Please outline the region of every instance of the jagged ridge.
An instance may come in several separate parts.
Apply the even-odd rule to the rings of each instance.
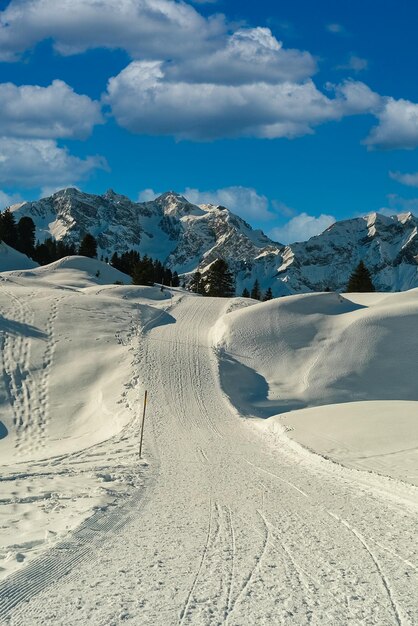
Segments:
[[[92,233],[97,239],[100,251],[106,258],[131,248],[159,259],[182,275],[198,270],[204,271],[218,256],[227,260],[236,276],[238,294],[245,287],[250,288],[257,277],[263,290],[271,287],[275,296],[328,289],[343,291],[351,272],[361,258],[371,271],[376,289],[384,291],[406,290],[418,286],[418,256],[417,219],[410,213],[389,217],[374,213],[368,216],[337,222],[322,233],[306,242],[299,242],[285,246],[271,240],[261,230],[254,230],[245,221],[222,206],[192,204],[184,197],[174,192],[168,192],[149,202],[137,203],[111,190],[102,195],[88,194],[70,187],[40,201],[24,203],[11,208],[18,218],[25,214],[31,216],[37,226],[37,237],[41,240],[49,236],[77,243],[86,232]]]

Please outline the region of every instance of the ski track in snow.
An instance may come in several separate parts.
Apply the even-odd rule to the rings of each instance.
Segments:
[[[416,490],[391,480],[391,496],[383,479],[375,475],[352,472],[320,460],[281,437],[274,448],[252,423],[239,418],[220,389],[216,357],[209,340],[209,332],[225,308],[225,300],[186,298],[169,310],[176,323],[150,328],[141,334],[136,356],[137,378],[149,392],[148,415],[145,430],[145,452],[152,474],[145,487],[133,490],[129,499],[97,512],[62,543],[0,584],[0,623],[9,626],[79,625],[108,626],[123,624],[195,626],[294,625],[412,626],[418,623],[418,566]],[[5,340],[4,351],[5,370],[10,378],[9,389],[16,395],[18,378],[27,381],[29,345]],[[67,468],[110,453],[109,441],[89,449],[44,463],[44,473],[65,460]],[[47,327],[47,343],[44,355],[45,372],[39,395],[47,405],[48,374],[54,351],[54,324],[58,308],[52,308]],[[26,421],[33,391],[30,386],[17,400],[14,419]],[[113,448],[137,435],[138,424],[135,419],[110,441]],[[15,302],[15,316],[30,324],[31,311]],[[11,365],[12,354],[21,369],[16,374]]]

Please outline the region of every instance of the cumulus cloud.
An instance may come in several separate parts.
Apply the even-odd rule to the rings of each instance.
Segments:
[[[0,84],[0,135],[5,136],[40,138],[85,138],[90,134],[94,125],[103,122],[100,103],[92,101],[88,96],[76,94],[65,82],[56,79],[49,87],[43,87],[32,85],[17,86],[11,83]]]
[[[169,65],[165,68],[167,79],[192,82],[233,85],[255,82],[279,83],[285,81],[293,81],[297,82],[313,75],[317,68],[316,61],[309,52],[292,49],[284,49],[282,44],[272,34],[269,28],[253,28],[239,29],[226,39],[224,43],[216,50],[207,55],[192,55],[179,64]]]
[[[267,197],[258,193],[254,188],[239,186],[231,186],[211,191],[201,191],[197,189],[190,188],[186,188],[183,195],[195,204],[211,204],[224,206],[245,219],[269,220],[275,217],[269,208],[269,201]]]
[[[402,184],[407,186],[418,187],[418,172],[414,173],[408,173],[394,172],[390,171],[389,174],[390,178]]]
[[[70,154],[66,148],[59,147],[55,141],[48,139],[22,139],[6,137],[0,137],[0,184],[7,186],[15,185],[30,188],[48,185],[66,186],[73,181],[84,178],[96,169],[106,169],[107,165],[103,157],[91,156],[81,159]]]
[[[156,135],[174,135],[177,139],[208,140],[224,137],[248,136],[270,138],[284,137],[291,138],[313,132],[316,125],[348,115],[368,112],[375,99],[373,92],[361,83],[348,82],[339,87],[334,98],[329,98],[317,89],[312,80],[307,80],[301,83],[285,82],[273,85],[264,82],[239,85],[222,85],[210,83],[194,84],[182,81],[176,82],[167,77],[166,63],[160,62],[145,62],[135,61],[130,64],[118,75],[109,80],[106,101],[111,107],[113,114],[120,125],[132,132]]]
[[[350,55],[347,63],[338,66],[337,69],[342,70],[348,70],[357,73],[368,69],[369,64],[367,59],[362,58],[356,55]]]
[[[415,213],[413,214],[418,215],[418,198],[405,198],[396,194],[390,194],[387,196],[388,202],[388,206],[379,208],[378,212],[390,216],[402,214],[410,212]]]
[[[197,205],[206,204],[219,205],[224,206],[245,219],[250,220],[256,219],[262,221],[270,220],[275,217],[275,213],[271,211],[268,198],[264,195],[258,193],[254,188],[241,186],[230,186],[210,191],[203,191],[196,188],[187,187],[179,193],[192,203]],[[160,194],[149,188],[140,192],[138,196],[138,201],[143,202],[153,200]]]
[[[369,148],[390,149],[415,149],[418,145],[418,104],[402,99],[396,100],[389,97],[383,99],[381,109],[376,113],[379,123],[377,126],[372,129],[369,135],[364,142]]]
[[[23,201],[22,197],[18,194],[14,193],[10,194],[2,190],[0,190],[0,210],[2,210],[7,207],[21,202]]]
[[[318,235],[336,221],[333,216],[322,214],[317,217],[309,215],[304,212],[294,217],[282,226],[274,228],[269,232],[269,236],[273,239],[285,243],[292,243],[298,241],[305,241],[313,236]]]
[[[227,30],[222,16],[204,18],[191,5],[171,0],[59,0],[12,0],[0,15],[0,57],[4,60],[15,60],[24,51],[45,39],[52,39],[55,48],[59,53],[67,55],[79,53],[88,49],[100,47],[126,50],[135,58],[179,58],[214,45],[212,39]]]

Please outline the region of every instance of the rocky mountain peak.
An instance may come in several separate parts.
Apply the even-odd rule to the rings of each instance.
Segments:
[[[418,286],[418,220],[410,212],[390,217],[376,213],[334,223],[322,233],[305,241],[284,246],[271,240],[261,231],[255,230],[241,218],[224,207],[207,204],[197,206],[178,193],[169,191],[150,202],[137,203],[111,189],[102,195],[87,194],[75,188],[67,188],[41,200],[21,204],[13,207],[17,219],[28,214],[35,222],[37,239],[42,240],[50,236],[78,244],[86,232],[93,234],[98,241],[99,253],[108,257],[132,249],[160,260],[179,273],[186,275],[197,270],[204,272],[217,257],[225,259],[236,276],[237,294],[244,288],[250,289],[257,278],[263,291],[271,286],[274,296],[311,291],[332,290],[344,290],[350,274],[361,259],[371,271],[375,287],[382,291],[404,290]]]

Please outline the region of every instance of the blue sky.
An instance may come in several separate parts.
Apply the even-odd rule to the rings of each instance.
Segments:
[[[410,210],[418,213],[418,100],[416,28],[418,9],[411,0],[297,0],[244,2],[236,0],[177,2],[170,0],[14,0],[0,2],[0,202],[2,206],[21,199],[35,199],[70,184],[96,194],[110,187],[135,199],[151,199],[155,194],[171,189],[184,193],[194,202],[222,203],[281,242],[303,239],[321,231],[333,221],[379,210],[388,214]]]

